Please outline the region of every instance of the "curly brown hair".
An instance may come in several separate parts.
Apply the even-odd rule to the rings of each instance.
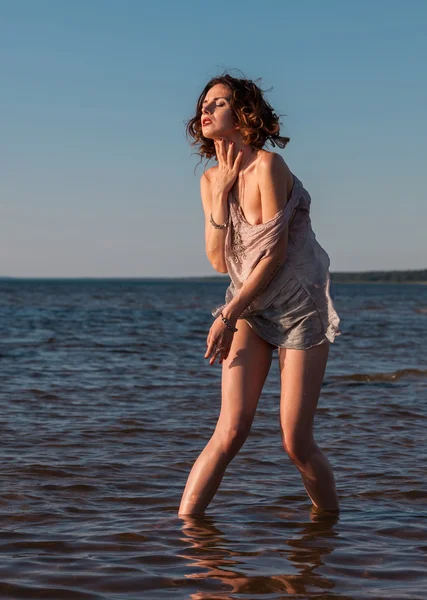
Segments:
[[[186,132],[187,138],[192,138],[191,146],[198,146],[197,154],[209,159],[216,156],[214,140],[203,136],[201,122],[203,101],[209,89],[217,84],[223,84],[229,87],[231,91],[230,104],[232,111],[234,124],[238,125],[243,138],[244,143],[260,149],[269,141],[273,147],[276,145],[283,149],[291,138],[279,135],[280,129],[279,116],[274,112],[272,107],[263,96],[264,91],[252,80],[236,78],[224,71],[221,75],[211,78],[200,95],[197,103],[195,116],[186,122]]]

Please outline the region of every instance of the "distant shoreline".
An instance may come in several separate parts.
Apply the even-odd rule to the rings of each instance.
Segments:
[[[350,272],[341,271],[335,272],[330,272],[331,280],[331,284],[402,284],[427,285],[427,269],[399,271],[395,270],[391,271],[372,271]],[[231,277],[227,274],[214,274],[216,275],[177,277],[121,277],[117,276],[105,277],[28,277],[0,276],[0,282],[37,281],[50,281],[54,282],[65,281],[98,281],[139,282],[143,281],[150,282],[165,282],[169,281],[201,283],[206,282],[229,282]]]
[[[379,280],[375,281],[369,280],[349,280],[347,281],[335,279],[331,279],[332,283],[358,284],[362,283],[367,284],[394,284],[392,285],[401,284],[416,284],[427,285],[427,281],[410,281],[412,280],[404,281],[397,281]]]
[[[38,281],[57,282],[62,281],[66,282],[79,281],[95,281],[140,282],[174,282],[212,283],[219,282],[227,283],[230,279],[228,276],[196,277],[159,277],[155,278],[135,277],[74,277],[70,278],[64,277],[14,277],[0,278],[0,282]],[[413,281],[411,280],[403,281],[351,279],[347,280],[335,279],[331,277],[331,284],[366,284],[399,285],[427,285],[427,281]]]

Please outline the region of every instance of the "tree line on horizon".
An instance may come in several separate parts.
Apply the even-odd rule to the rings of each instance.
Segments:
[[[387,271],[375,271],[353,272],[331,272],[331,281],[344,283],[351,282],[388,282],[392,283],[409,282],[427,282],[427,269],[423,269],[419,270],[409,270],[403,271],[399,270]]]
[[[331,271],[331,281],[339,283],[372,282],[388,282],[392,283],[415,282],[427,283],[427,269],[413,270],[373,271],[351,272],[343,272]],[[220,281],[229,279],[229,274],[219,274],[221,275],[203,276],[171,277],[151,277],[147,278],[143,277],[134,277],[128,279],[154,280],[169,280],[171,279],[183,281]],[[26,279],[9,276],[0,276],[0,280],[7,280]],[[116,279],[113,277],[104,277],[103,279]],[[93,279],[91,277],[82,279]]]

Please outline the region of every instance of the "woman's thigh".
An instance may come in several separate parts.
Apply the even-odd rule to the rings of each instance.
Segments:
[[[279,348],[279,365],[281,380],[280,416],[282,435],[286,439],[295,439],[295,435],[299,440],[311,439],[313,423],[326,367],[330,343],[326,342],[306,350],[299,350]]]
[[[261,338],[249,325],[243,318],[237,321],[238,331],[234,334],[231,347],[227,358],[222,363],[222,393],[221,408],[218,425],[227,429],[245,427],[250,428],[261,392],[271,366],[273,346]]]

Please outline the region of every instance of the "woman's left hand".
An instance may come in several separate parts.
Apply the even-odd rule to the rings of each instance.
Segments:
[[[222,320],[221,316],[216,318],[211,327],[207,339],[207,349],[204,358],[209,358],[213,354],[209,361],[211,365],[214,364],[216,358],[219,358],[219,364],[221,364],[223,360],[227,358],[230,350],[234,332],[229,329]],[[215,346],[221,349],[221,352],[215,354]]]

